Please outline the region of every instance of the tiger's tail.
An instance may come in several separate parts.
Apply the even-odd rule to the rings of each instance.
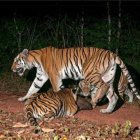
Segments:
[[[27,108],[27,110],[25,110],[27,119],[29,120],[27,121],[31,124],[30,125],[34,126],[38,126],[38,123],[36,122],[36,118],[34,118],[32,109],[31,108]]]
[[[131,87],[133,92],[136,96],[139,100],[140,99],[140,95],[138,93],[132,78],[127,68],[122,60],[116,55],[115,61],[119,66],[124,74],[126,76],[129,83]]]

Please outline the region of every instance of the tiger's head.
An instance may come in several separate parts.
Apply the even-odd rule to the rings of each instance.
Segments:
[[[81,80],[79,83],[79,89],[80,87],[79,94],[81,95],[88,96],[92,93],[91,92],[94,88],[94,86],[90,84],[91,83],[86,80]]]
[[[24,49],[21,53],[16,56],[14,60],[12,65],[11,70],[13,70],[13,72],[17,72],[19,76],[22,76],[24,73],[26,69],[31,69],[32,65],[31,67],[30,63],[27,62],[27,58],[29,54],[28,50],[26,49]]]

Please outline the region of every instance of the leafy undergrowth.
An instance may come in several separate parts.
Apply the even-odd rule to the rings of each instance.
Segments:
[[[0,73],[0,87],[1,91],[7,91],[14,92],[18,92],[22,93],[23,92],[27,92],[31,84],[31,82],[26,80],[25,76],[21,77],[19,76],[15,73],[11,72],[6,72],[8,73]]]
[[[18,113],[6,112],[1,110],[0,113],[0,140],[51,140],[100,140],[104,140],[109,139],[114,140],[118,139],[119,140],[124,139],[131,140],[140,140],[140,128],[136,127],[132,127],[130,121],[126,121],[126,123],[124,126],[120,124],[116,123],[114,125],[100,124],[94,123],[89,121],[85,121],[71,117],[66,117],[58,118],[45,122],[37,121],[44,132],[35,133],[41,128],[37,127],[29,126],[26,119],[24,117],[23,113],[17,112]]]

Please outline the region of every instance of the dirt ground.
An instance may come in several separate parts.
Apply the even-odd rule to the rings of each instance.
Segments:
[[[136,105],[130,105],[124,104],[119,108],[112,113],[110,114],[102,114],[98,111],[103,108],[106,108],[108,104],[103,105],[95,107],[93,110],[83,110],[79,112],[72,118],[65,119],[65,117],[60,119],[55,119],[58,121],[62,120],[59,125],[57,126],[58,122],[57,121],[56,123],[54,119],[55,127],[56,126],[60,128],[60,124],[62,125],[64,130],[62,130],[66,133],[64,134],[60,131],[55,132],[53,136],[55,137],[57,135],[63,137],[61,138],[66,137],[70,139],[70,134],[68,137],[66,134],[67,131],[71,130],[71,134],[72,134],[71,125],[69,126],[70,121],[71,123],[71,119],[73,119],[80,123],[81,126],[83,122],[85,124],[86,124],[88,128],[88,129],[84,130],[79,130],[79,133],[81,132],[82,138],[82,136],[88,139],[88,136],[90,136],[90,139],[94,139],[95,137],[100,138],[104,134],[100,135],[101,133],[100,131],[99,135],[97,129],[96,130],[96,135],[98,136],[91,137],[94,135],[90,133],[92,132],[86,131],[91,127],[97,128],[96,127],[95,124],[101,125],[105,127],[112,126],[117,122],[118,125],[121,124],[120,127],[125,125],[127,120],[131,121],[131,126],[133,129],[137,129],[136,134],[135,132],[135,137],[140,137],[140,108],[135,106]],[[23,108],[24,104],[23,102],[19,102],[18,99],[19,97],[24,96],[24,94],[18,93],[6,92],[0,91],[0,123],[3,127],[0,126],[0,138],[5,138],[6,135],[5,132],[10,131],[9,133],[12,132],[8,135],[13,135],[14,136],[17,134],[13,134],[12,130],[10,128],[10,121],[12,125],[12,126],[20,122],[22,124],[26,124],[27,119],[24,119]],[[5,119],[9,121],[9,125],[2,123],[2,119]],[[110,132],[108,129],[108,135],[103,136],[107,138],[108,138],[109,134],[109,133],[113,133],[111,129],[113,129],[111,127]],[[119,139],[119,136],[114,135],[116,136],[112,136],[112,140],[114,138]],[[15,128],[18,129],[21,134],[23,130],[19,130],[17,125]],[[69,122],[64,122],[68,125],[63,124],[62,122],[67,120]],[[15,121],[14,115],[15,115],[17,119]],[[12,115],[10,119],[9,120],[8,116],[10,117],[11,114]],[[50,132],[51,132],[52,128],[49,128]],[[21,128],[23,127],[19,125],[20,129]],[[53,127],[53,121],[51,121]],[[82,135],[82,134],[86,133],[86,135]],[[65,128],[69,127],[69,129]],[[89,123],[90,126],[88,126]],[[83,129],[83,127],[80,128]],[[81,135],[79,134],[77,134],[77,135]]]

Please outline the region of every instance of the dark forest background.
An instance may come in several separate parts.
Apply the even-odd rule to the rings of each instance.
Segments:
[[[11,66],[15,56],[19,53],[25,48],[30,50],[39,49],[48,46],[52,46],[60,48],[64,48],[82,46],[89,46],[102,48],[111,50],[119,55],[121,59],[125,62],[130,72],[134,78],[139,76],[140,70],[140,2],[136,1],[119,1],[76,1],[78,2],[71,1],[65,2],[67,1],[46,1],[38,2],[40,1],[28,2],[0,2],[0,40],[0,74],[11,72]]]

